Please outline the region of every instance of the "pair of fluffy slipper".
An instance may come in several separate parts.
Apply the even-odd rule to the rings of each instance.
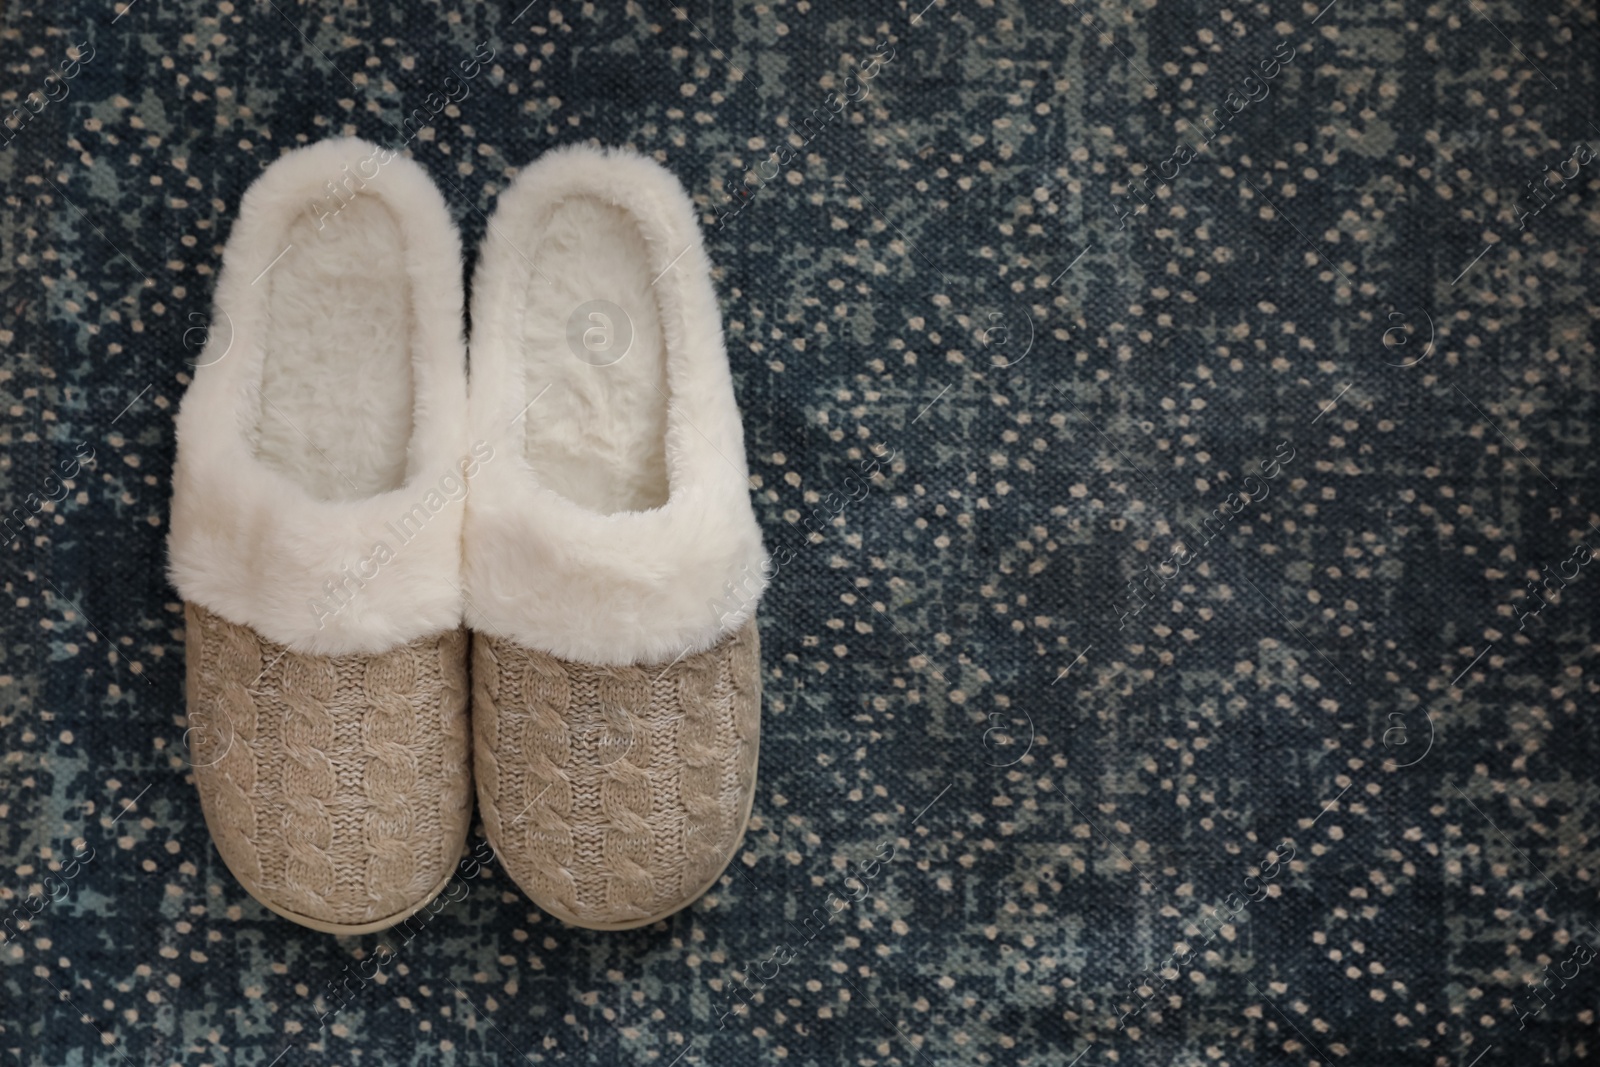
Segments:
[[[523,171],[499,199],[474,276],[468,385],[459,234],[422,167],[365,142],[335,139],[284,155],[246,193],[224,255],[210,336],[180,410],[170,546],[171,575],[186,604],[190,756],[209,828],[225,862],[250,894],[276,913],[316,929],[348,934],[381,929],[416,913],[447,885],[465,848],[475,783],[485,829],[503,867],[538,906],[571,925],[617,929],[647,924],[688,905],[716,881],[739,845],[754,796],[761,678],[754,606],[764,581],[762,540],[749,501],[743,437],[697,217],[679,182],[657,164],[630,153],[582,148],[554,151]]]

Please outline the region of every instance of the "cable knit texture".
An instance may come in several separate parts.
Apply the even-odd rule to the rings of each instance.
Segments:
[[[473,633],[475,753],[479,800],[488,834],[506,870],[538,905],[568,924],[624,928],[663,917],[689,904],[712,885],[737,849],[753,799],[759,741],[760,665],[758,632],[753,620],[709,650],[652,666],[608,667],[566,661],[481,632]]]
[[[466,634],[458,630],[412,641],[381,654],[328,657],[294,653],[193,603],[186,605],[191,757],[207,823],[224,861],[251,895],[278,912],[334,926],[360,926],[403,917],[439,889],[460,856],[468,827],[471,797],[467,764]]]

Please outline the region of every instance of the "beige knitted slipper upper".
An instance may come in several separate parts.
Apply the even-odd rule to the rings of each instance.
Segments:
[[[466,634],[460,630],[411,642],[379,655],[318,656],[294,653],[191,603],[187,608],[187,681],[192,762],[204,813],[219,853],[246,890],[272,910],[306,925],[344,933],[387,927],[415,912],[443,888],[460,857],[470,818],[471,794],[467,747]]]
[[[563,921],[587,927],[621,929],[649,923],[689,904],[713,885],[732,857],[743,834],[753,796],[759,744],[759,639],[754,621],[715,647],[672,663],[640,667],[603,667],[565,661],[478,632],[473,638],[474,746],[478,794],[486,830],[503,866],[536,904]]]

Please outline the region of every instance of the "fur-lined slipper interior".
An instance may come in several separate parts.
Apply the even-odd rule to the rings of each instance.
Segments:
[[[760,533],[751,508],[742,428],[723,344],[720,315],[694,209],[678,180],[657,164],[631,152],[575,147],[551,152],[523,171],[499,200],[474,279],[470,420],[509,460],[485,471],[469,499],[464,555],[468,622],[475,628],[566,659],[608,665],[651,663],[710,648],[748,621],[767,579]]]
[[[460,241],[441,196],[420,166],[364,141],[331,140],[289,153],[270,166],[248,190],[226,247],[207,341],[179,414],[170,553],[171,576],[184,598],[297,651],[327,655],[373,653],[460,626],[460,535],[467,478],[486,462],[487,442],[474,454],[467,443]]]

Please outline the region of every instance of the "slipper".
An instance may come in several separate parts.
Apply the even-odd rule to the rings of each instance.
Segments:
[[[743,432],[723,343],[720,315],[694,209],[678,181],[659,165],[629,152],[578,147],[553,151],[523,171],[500,199],[474,276],[469,423],[504,459],[482,473],[468,502],[464,539],[465,611],[473,636],[474,755],[484,827],[504,867],[534,902],[566,924],[619,930],[653,922],[692,903],[716,882],[739,845],[753,800],[759,736],[760,660],[754,613],[770,568],[750,502]]]
[[[381,929],[407,918],[443,889],[462,853],[470,817],[471,789],[467,753],[467,645],[460,618],[460,537],[467,481],[493,454],[467,445],[460,240],[441,197],[421,166],[363,141],[331,140],[288,153],[269,166],[246,191],[224,253],[208,337],[178,416],[169,573],[185,604],[190,760],[207,824],[224,861],[247,891],[270,910],[311,928],[345,934]]]

